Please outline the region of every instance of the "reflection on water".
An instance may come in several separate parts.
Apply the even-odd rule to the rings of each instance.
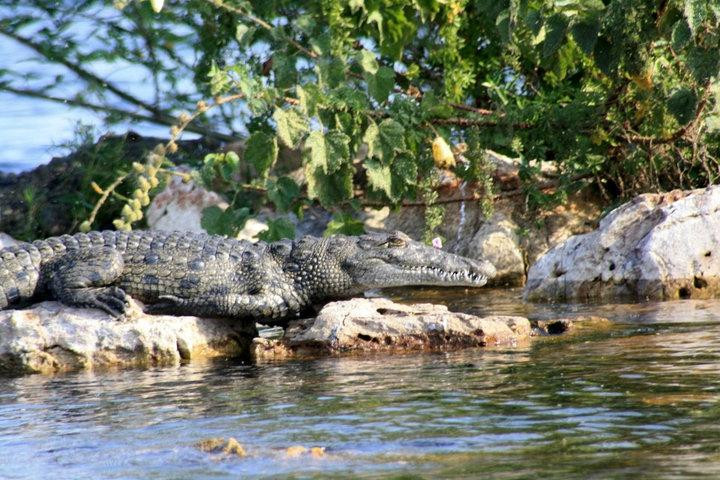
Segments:
[[[7,379],[0,386],[0,478],[36,478],[50,474],[57,478],[234,478],[250,476],[335,476],[351,472],[353,476],[373,478],[412,473],[429,478],[447,477],[484,478],[683,478],[694,476],[718,477],[720,468],[720,302],[675,302],[664,304],[605,307],[576,305],[556,308],[556,317],[599,312],[615,320],[609,329],[583,331],[575,336],[542,339],[520,350],[472,350],[448,354],[332,359],[257,365],[221,364],[114,373]],[[463,295],[425,291],[406,291],[405,298],[433,300],[439,294],[451,305],[472,311],[524,312],[534,318],[547,317],[554,307],[518,305],[513,293],[487,291],[469,302]],[[208,437],[235,437],[248,449],[249,458],[222,459],[199,451],[193,444]],[[286,458],[278,452],[291,445],[327,446],[325,458]]]

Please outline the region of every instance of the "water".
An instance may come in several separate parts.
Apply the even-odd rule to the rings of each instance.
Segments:
[[[718,477],[720,473],[720,302],[671,302],[662,304],[601,306],[529,306],[517,302],[515,291],[487,291],[470,301],[463,292],[415,290],[400,295],[413,300],[443,299],[466,310],[494,309],[508,313],[523,312],[535,317],[582,314],[598,310],[614,319],[610,325],[581,327],[574,336],[541,339],[522,349],[469,350],[455,353],[338,358],[255,365],[221,363],[107,373],[5,379],[0,387],[0,479],[40,478],[50,474],[54,479],[139,478],[163,479],[277,477],[433,478],[659,478]],[[210,437],[236,438],[250,454],[245,459],[201,452],[194,444]],[[288,458],[284,449],[296,445],[326,447],[326,456]]]

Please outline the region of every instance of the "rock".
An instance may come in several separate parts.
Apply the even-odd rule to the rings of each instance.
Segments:
[[[202,213],[205,208],[212,206],[216,206],[224,210],[228,207],[228,203],[218,194],[203,187],[191,180],[186,182],[179,176],[174,176],[164,190],[154,197],[148,208],[146,215],[148,227],[155,230],[205,232],[201,225]],[[258,240],[258,235],[269,228],[267,222],[281,216],[286,218],[294,224],[297,236],[310,235],[321,236],[328,222],[331,218],[331,213],[317,207],[310,207],[304,213],[302,220],[292,213],[286,214],[279,214],[268,208],[262,209],[255,218],[248,219],[244,226],[238,233],[236,238],[253,242]],[[191,172],[190,168],[182,166],[177,169],[182,172]]]
[[[304,457],[308,457],[314,459],[321,459],[326,457],[326,447],[318,446],[307,447],[303,445],[295,445],[284,448],[269,448],[265,446],[258,446],[249,453],[247,449],[234,438],[230,436],[227,440],[219,437],[214,438],[209,438],[196,442],[194,446],[203,452],[213,454],[215,460],[225,460],[243,458],[250,456],[252,457],[269,459],[274,458],[286,460],[287,459],[298,459]]]
[[[143,314],[136,304],[128,320],[116,320],[100,310],[72,308],[57,302],[44,302],[25,310],[0,310],[0,372],[9,374],[48,373],[121,367],[173,365],[192,360],[246,355],[251,340],[257,333],[255,325],[224,319],[205,319],[188,316],[154,316]]]
[[[543,256],[528,272],[528,280],[524,294],[526,299],[536,301],[607,299],[630,297],[644,299],[715,298],[720,295],[720,185],[687,192],[676,191],[665,194],[644,194],[610,212],[601,222],[598,229],[589,233],[572,237]]]
[[[492,217],[482,224],[468,244],[462,247],[458,253],[473,258],[482,258],[491,262],[496,268],[496,276],[493,280],[493,284],[520,285],[524,284],[525,278],[525,266],[524,257],[517,233],[518,225],[502,213],[496,212]]]
[[[224,209],[228,206],[227,202],[216,193],[206,189],[191,180],[186,182],[179,176],[173,176],[164,190],[154,197],[146,212],[148,228],[156,230],[205,232],[201,225],[202,213],[205,208],[215,206]],[[190,172],[188,167],[177,167],[180,172]]]
[[[528,215],[524,196],[520,186],[519,172],[521,163],[519,159],[512,159],[488,150],[488,160],[493,170],[492,174],[495,192],[492,215],[488,219],[479,202],[468,198],[478,189],[477,185],[465,182],[448,171],[442,171],[438,193],[438,201],[446,211],[442,223],[435,231],[445,240],[443,248],[450,252],[477,259],[488,259],[493,262],[498,271],[495,277],[488,282],[488,286],[524,286],[528,266],[550,249],[573,235],[591,231],[600,212],[597,200],[589,191],[570,195],[564,205]],[[421,239],[425,229],[425,206],[412,204],[391,211],[387,208],[378,210],[366,208],[364,220],[366,227],[370,229],[401,230],[415,239]],[[540,165],[531,164],[539,171],[537,182],[551,184],[558,175],[551,163],[544,162]]]
[[[247,456],[247,453],[244,447],[235,438],[231,437],[226,440],[222,438],[211,438],[202,440],[196,443],[197,448],[204,452],[216,454],[221,454],[227,457],[231,456],[236,457],[243,458]]]
[[[441,351],[471,347],[482,347],[500,345],[515,346],[528,340],[531,333],[529,321],[524,317],[502,316],[478,317],[470,314],[450,312],[445,306],[428,304],[403,305],[381,298],[359,298],[350,300],[331,303],[325,306],[314,320],[296,322],[290,326],[281,340],[255,339],[251,354],[257,359],[273,359],[286,358],[299,355],[336,354],[354,352],[372,352]]]
[[[301,220],[293,213],[280,214],[268,208],[264,208],[258,213],[256,218],[249,219],[242,230],[238,233],[237,238],[248,240],[254,242],[259,240],[258,235],[262,232],[268,229],[268,222],[282,216],[288,220],[294,225],[296,237],[301,237],[307,235],[322,236],[327,224],[333,218],[331,213],[317,206],[312,206],[305,210]]]
[[[0,250],[16,244],[18,243],[16,240],[6,233],[0,232]]]
[[[580,316],[569,318],[562,318],[547,320],[538,320],[533,331],[533,336],[554,336],[562,334],[574,334],[584,332],[595,332],[608,330],[613,327],[614,323],[609,319],[605,317],[594,315],[580,315]]]

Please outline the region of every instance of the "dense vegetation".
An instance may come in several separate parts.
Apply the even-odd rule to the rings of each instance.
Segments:
[[[229,211],[207,211],[206,228],[231,234],[264,204],[272,203],[277,210],[299,212],[312,200],[338,213],[333,231],[356,231],[352,212],[364,204],[400,205],[405,201],[425,202],[429,231],[442,220],[436,201],[437,166],[448,168],[475,186],[479,199],[492,199],[485,148],[521,158],[527,204],[536,209],[561,200],[572,190],[592,182],[610,203],[639,192],[704,186],[717,181],[720,168],[720,5],[714,0],[380,0],[192,0],[165,3],[157,14],[146,1],[34,1],[11,1],[1,12],[0,33],[30,48],[40,63],[59,65],[36,78],[15,67],[0,70],[0,89],[104,111],[109,122],[128,118],[172,125],[171,140],[124,174],[138,186],[115,226],[125,229],[138,220],[166,165],[165,152],[176,148],[174,140],[185,129],[223,140],[246,137],[243,159],[233,153],[209,155],[197,168],[205,183],[225,192],[233,203]],[[102,79],[109,66],[133,65],[147,76],[150,94],[143,97]],[[288,174],[288,164],[277,159],[284,149],[301,149],[306,184],[300,184]],[[560,176],[551,190],[532,181],[539,161],[556,164]],[[292,226],[279,219],[267,234],[268,238],[292,234]]]

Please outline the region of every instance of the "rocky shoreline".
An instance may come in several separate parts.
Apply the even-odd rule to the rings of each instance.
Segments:
[[[10,375],[166,365],[217,358],[241,358],[264,361],[313,356],[436,351],[499,346],[510,348],[527,345],[531,337],[573,331],[573,321],[565,319],[541,322],[532,327],[526,317],[495,315],[484,317],[450,311],[444,306],[424,303],[407,305],[380,298],[359,298],[325,305],[316,318],[292,321],[279,338],[260,337],[254,323],[192,317],[146,316],[138,305],[126,321],[118,322],[100,311],[67,307],[56,302],[44,302],[23,310],[0,310],[0,373]],[[518,162],[492,153],[495,182],[500,193],[493,216],[486,218],[476,202],[450,201],[440,233],[447,239],[443,249],[466,256],[490,260],[499,272],[492,285],[524,286],[524,300],[541,302],[697,299],[720,298],[720,185],[697,190],[641,195],[611,211],[592,229],[600,213],[596,204],[576,196],[565,205],[540,215],[537,228],[525,229],[519,221],[517,202],[509,200],[517,184]],[[191,182],[172,181],[153,201],[147,214],[150,229],[198,230],[203,207],[223,204],[223,198]],[[394,212],[366,210],[365,226],[369,229],[403,230],[416,239],[422,234],[423,207],[408,207]],[[70,156],[23,176],[3,177],[0,183],[0,199],[13,197],[24,183],[45,181],[47,171],[74,164]],[[312,209],[297,226],[298,233],[319,235],[328,220],[328,212]],[[465,186],[449,173],[438,193],[444,201],[462,197]],[[9,215],[10,202],[0,216],[0,230],[11,227],[26,212],[18,207]],[[265,227],[262,214],[239,235],[251,240]],[[0,233],[0,249],[15,242],[9,235]]]
[[[429,304],[404,305],[382,298],[360,298],[327,304],[315,318],[292,321],[280,339],[261,338],[254,323],[186,316],[157,316],[144,314],[136,302],[128,319],[119,321],[98,310],[67,307],[57,302],[42,302],[27,309],[0,311],[0,374],[15,375],[38,373],[49,374],[74,371],[176,365],[188,362],[200,362],[220,358],[243,358],[258,361],[315,356],[373,353],[402,353],[414,351],[445,351],[469,348],[500,346],[513,348],[526,345],[534,333],[527,318],[514,316],[498,316],[482,317],[449,311],[445,306]]]

